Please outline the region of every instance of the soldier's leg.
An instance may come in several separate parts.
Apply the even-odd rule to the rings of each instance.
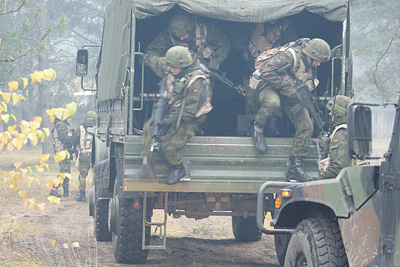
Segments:
[[[311,181],[313,179],[305,173],[303,167],[303,158],[307,155],[309,144],[312,134],[313,130],[313,126],[308,110],[304,108],[300,109],[295,115],[289,110],[298,102],[294,99],[290,99],[282,96],[282,104],[284,112],[286,113],[293,124],[296,130],[294,138],[293,146],[291,151],[290,164],[287,174],[287,178],[290,180],[297,180],[301,182]]]
[[[86,156],[81,154],[79,157],[79,169],[78,167],[79,173],[79,186],[80,196],[76,200],[80,202],[86,202],[85,190],[86,188],[86,178],[88,174],[88,172],[90,168],[91,161],[90,160],[90,156]]]
[[[267,153],[267,147],[263,133],[265,126],[267,123],[268,119],[280,109],[280,99],[278,94],[272,89],[267,87],[263,89],[259,92],[259,100],[260,106],[257,113],[255,117],[254,128],[252,132],[253,141],[255,146],[256,150],[261,153]]]
[[[64,197],[68,197],[69,195],[69,182],[71,175],[71,161],[70,159],[66,159],[60,162],[60,172],[65,174],[62,184],[64,194],[63,195]]]
[[[246,115],[249,122],[251,123],[255,121],[255,118],[260,107],[260,104],[258,94],[259,92],[252,89],[248,86],[248,80],[247,83],[245,86],[246,89],[245,94],[245,95]]]
[[[168,162],[172,165],[172,170],[170,175],[167,180],[167,184],[174,184],[178,182],[186,175],[186,171],[182,163],[182,156],[180,151],[187,142],[195,133],[196,128],[198,127],[199,123],[193,122],[189,122],[181,121],[180,127],[175,131],[173,125],[169,130],[167,134],[163,137],[161,145],[161,149]]]

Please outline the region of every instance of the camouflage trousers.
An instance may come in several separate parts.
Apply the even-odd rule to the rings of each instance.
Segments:
[[[298,103],[297,99],[289,98],[278,93],[271,87],[267,86],[259,90],[246,89],[246,111],[249,121],[255,121],[264,128],[265,126],[272,115],[278,116],[282,117],[282,111],[288,116],[295,128],[294,140],[291,152],[291,155],[296,156],[306,156],[307,154],[309,144],[313,131],[313,125],[308,110],[302,107],[295,115],[289,110]]]
[[[79,174],[79,190],[81,191],[85,191],[86,187],[86,179],[91,166],[91,158],[89,153],[86,154],[79,154],[79,168],[78,166]]]
[[[162,128],[160,135],[161,149],[165,157],[170,164],[175,166],[182,163],[182,159],[181,150],[190,138],[194,136],[196,128],[206,120],[204,115],[199,118],[195,120],[189,121],[181,121],[180,126],[176,130],[176,124]],[[151,134],[153,127],[146,123],[143,132],[143,136],[142,157],[144,161],[144,164],[148,164],[145,162],[154,162],[156,158],[155,157],[155,153],[150,151],[152,140]],[[148,120],[152,122],[152,119]]]
[[[59,162],[60,172],[61,173],[66,173],[71,174],[71,159],[64,159],[63,161]],[[64,188],[68,188],[69,186],[69,178],[67,177],[66,176],[63,180],[62,185]]]

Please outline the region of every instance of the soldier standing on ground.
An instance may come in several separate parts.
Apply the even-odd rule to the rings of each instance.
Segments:
[[[322,179],[335,178],[343,168],[351,165],[351,158],[348,153],[347,136],[347,108],[350,104],[352,100],[348,97],[339,95],[328,101],[326,108],[331,112],[329,113],[332,119],[334,131],[333,129],[331,136],[322,140],[323,150],[320,157],[324,159],[319,162],[319,164]]]
[[[169,27],[160,33],[148,46],[145,50],[146,55],[143,60],[144,64],[148,66],[160,77],[165,77],[164,73],[160,72],[160,69],[163,70],[163,66],[166,66],[164,57],[168,49],[174,46],[184,46],[197,53],[198,57],[202,59],[206,62],[208,68],[218,70],[221,64],[226,58],[229,52],[231,43],[229,38],[220,30],[214,27],[211,23],[207,23],[195,17],[182,12],[173,16],[170,22]]]
[[[206,118],[206,114],[212,110],[211,101],[211,88],[208,74],[204,73],[200,67],[200,63],[195,54],[190,52],[187,48],[180,46],[176,46],[169,49],[165,56],[165,61],[168,66],[168,73],[166,77],[166,85],[164,95],[167,101],[166,106],[164,107],[162,120],[158,125],[161,129],[160,137],[161,145],[161,150],[172,168],[171,172],[166,182],[169,186],[176,183],[187,174],[182,161],[182,156],[180,151],[191,137],[195,135],[196,128],[204,122]],[[154,118],[151,118],[144,128],[143,135],[143,146],[142,150],[143,166],[136,176],[136,179],[149,178],[155,178],[153,166],[155,162],[155,153],[150,151]]]
[[[69,182],[71,175],[71,170],[72,148],[72,141],[71,139],[72,135],[72,131],[70,131],[69,126],[72,117],[69,117],[64,120],[55,119],[54,124],[55,125],[52,131],[53,144],[54,152],[57,153],[61,151],[66,150],[70,153],[70,157],[66,158],[59,162],[60,172],[65,175],[65,176],[62,182],[63,192],[63,197],[69,197]],[[53,187],[50,192],[50,195],[58,197],[62,197],[58,192],[59,184],[57,187]]]
[[[237,34],[235,34],[234,40],[232,46],[239,50],[241,58],[247,63],[245,72],[250,74],[254,72],[254,64],[258,56],[260,56],[264,51],[281,46],[292,41],[296,41],[298,37],[294,30],[292,22],[289,18],[283,18],[285,19],[274,20],[264,23],[259,23],[252,26],[244,28]],[[279,118],[282,114],[273,114],[268,122],[267,135],[270,136],[280,136],[280,129],[281,127]],[[249,75],[245,75],[243,79],[243,83],[246,89],[246,96],[255,93],[249,86]],[[252,108],[246,106],[246,110],[250,109]]]
[[[86,178],[92,164],[91,159],[93,138],[94,134],[94,128],[97,124],[96,113],[93,111],[88,111],[83,122],[83,125],[80,125],[79,128],[74,131],[72,138],[72,142],[74,146],[78,152],[77,164],[79,172],[79,186],[80,196],[76,200],[80,202],[85,202],[86,200],[85,192],[86,188]]]
[[[250,87],[254,90],[253,94],[246,95],[246,103],[249,108],[248,115],[253,124],[252,135],[255,147],[258,152],[263,153],[267,153],[267,146],[263,134],[265,125],[272,115],[277,113],[282,109],[292,122],[296,130],[293,145],[291,151],[290,164],[287,174],[287,179],[292,180],[297,180],[303,182],[313,180],[303,171],[303,158],[307,155],[309,143],[313,132],[313,125],[308,110],[302,107],[294,113],[290,109],[299,103],[299,96],[297,92],[294,80],[289,74],[278,73],[278,70],[289,64],[297,78],[309,87],[310,90],[314,90],[317,85],[316,74],[317,67],[323,62],[329,61],[330,57],[330,47],[324,40],[316,38],[311,40],[304,44],[293,47],[283,47],[277,51],[268,59],[257,67],[250,81]]]

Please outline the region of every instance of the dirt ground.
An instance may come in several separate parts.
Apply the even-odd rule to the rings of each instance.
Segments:
[[[93,223],[88,210],[88,203],[82,203],[75,200],[78,196],[78,172],[73,163],[72,168],[72,179],[70,183],[71,197],[61,198],[61,204],[51,204],[47,201],[48,191],[46,183],[57,176],[58,167],[57,163],[49,163],[50,170],[43,173],[36,172],[34,167],[37,163],[37,156],[41,151],[40,147],[33,147],[6,154],[0,154],[0,172],[13,170],[15,162],[20,161],[33,169],[32,175],[41,181],[40,185],[35,185],[29,188],[25,186],[31,197],[35,197],[37,203],[46,203],[44,211],[32,209],[25,209],[22,199],[17,192],[6,191],[0,185],[0,266],[12,267],[17,266],[142,266],[154,267],[159,266],[262,266],[272,267],[279,266],[275,253],[273,237],[263,235],[261,241],[250,243],[240,243],[234,240],[230,217],[212,217],[197,221],[183,217],[176,219],[168,216],[167,231],[167,250],[151,250],[146,265],[134,265],[116,264],[112,248],[112,242],[97,242],[93,235]],[[152,228],[151,244],[161,244],[158,231]],[[155,210],[152,221],[162,221],[162,214],[160,210]],[[92,177],[90,172],[87,181],[87,188],[91,187]],[[24,189],[23,184],[19,183],[19,190]]]
[[[6,198],[0,197],[2,220],[2,225],[9,225],[9,232],[2,228],[3,234],[0,238],[0,266],[136,266],[134,265],[116,264],[112,249],[112,242],[96,242],[93,236],[92,218],[88,214],[88,204],[74,201],[78,194],[77,189],[67,198],[62,198],[61,205],[46,205],[46,209],[42,212],[23,208],[19,198]],[[169,217],[168,228],[167,250],[154,250],[150,251],[147,263],[143,266],[239,266],[279,266],[275,253],[273,242],[273,237],[264,235],[260,242],[248,243],[240,243],[235,241],[231,229],[231,217],[215,217],[196,221],[192,219],[182,218],[176,219]],[[152,243],[160,243],[159,236],[152,232]],[[161,213],[156,211],[152,221],[161,219]],[[79,242],[79,247],[73,247],[75,242]]]

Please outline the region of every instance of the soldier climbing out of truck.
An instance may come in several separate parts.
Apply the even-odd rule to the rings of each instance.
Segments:
[[[252,136],[256,150],[261,153],[267,153],[267,146],[263,134],[265,125],[272,115],[279,113],[281,107],[293,124],[296,130],[294,141],[291,152],[290,165],[286,175],[288,180],[296,180],[302,182],[310,181],[313,179],[303,171],[303,157],[306,156],[313,130],[313,125],[308,110],[302,106],[293,113],[292,108],[298,104],[299,100],[299,95],[295,85],[295,80],[287,73],[278,74],[278,70],[290,64],[297,78],[307,85],[310,90],[314,90],[318,84],[316,77],[316,68],[323,62],[328,62],[330,58],[330,45],[321,39],[315,38],[304,44],[292,47],[286,45],[278,49],[264,51],[267,53],[274,53],[270,55],[265,55],[268,59],[255,62],[256,70],[252,75],[250,79],[250,86],[256,93],[246,96],[247,116],[253,125],[252,132]],[[262,59],[262,55],[257,59]]]
[[[166,99],[165,107],[159,106],[156,108],[163,108],[163,119],[152,117],[143,130],[143,146],[142,150],[143,164],[141,169],[136,176],[137,179],[150,178],[155,178],[154,171],[155,151],[151,151],[153,134],[153,127],[160,127],[160,136],[156,137],[161,141],[161,149],[168,162],[172,165],[172,170],[166,182],[169,186],[176,183],[187,174],[182,161],[181,149],[192,136],[194,136],[196,128],[204,122],[206,118],[206,114],[212,110],[211,99],[211,90],[210,81],[208,75],[201,70],[200,63],[195,54],[190,52],[187,48],[180,46],[174,46],[168,50],[165,56],[165,61],[168,67],[168,73],[166,78],[162,97]],[[164,70],[156,70],[161,72]]]
[[[149,44],[145,50],[146,55],[143,60],[144,64],[150,67],[159,77],[163,77],[165,74],[159,72],[160,68],[160,64],[165,66],[164,56],[167,50],[173,46],[184,46],[197,53],[199,57],[205,60],[209,69],[218,70],[221,64],[227,57],[230,50],[231,42],[229,38],[220,30],[216,28],[210,23],[206,23],[201,20],[182,12],[173,16],[171,20],[168,28],[163,31]]]

